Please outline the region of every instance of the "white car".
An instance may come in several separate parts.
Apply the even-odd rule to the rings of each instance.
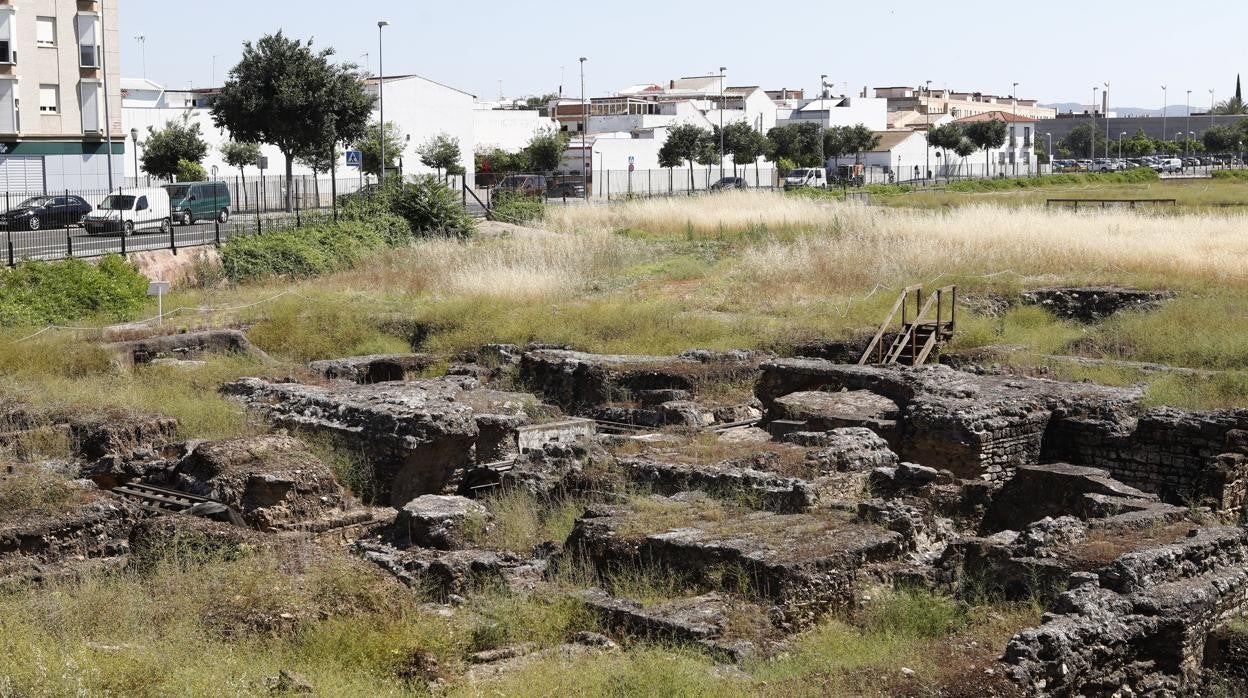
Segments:
[[[810,187],[823,188],[827,186],[826,171],[822,168],[797,168],[790,171],[783,181],[783,186],[785,190],[806,187]]]
[[[166,235],[172,231],[172,220],[168,193],[162,188],[142,188],[121,191],[107,196],[83,219],[83,228],[91,235],[118,231],[127,236],[140,231],[158,230]]]

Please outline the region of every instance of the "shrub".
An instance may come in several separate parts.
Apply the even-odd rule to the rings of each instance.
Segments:
[[[1215,170],[1211,172],[1212,178],[1217,179],[1244,180],[1248,180],[1248,170],[1242,169],[1229,169],[1227,170]]]
[[[61,323],[88,316],[100,316],[110,320],[121,320],[141,310],[147,302],[148,280],[120,256],[111,254],[103,257],[96,265],[73,258],[56,262],[30,261],[21,263],[14,269],[0,272],[0,325],[44,324]]]
[[[231,238],[220,250],[224,274],[233,281],[279,277],[290,278],[305,278],[352,266],[366,253],[384,247],[388,242],[379,230],[360,221],[353,221],[276,231],[261,235]]]
[[[208,176],[204,168],[198,162],[184,159],[178,161],[176,176],[179,182],[193,182],[206,180]]]
[[[475,223],[455,194],[443,183],[432,177],[422,177],[404,186],[393,194],[391,210],[406,220],[416,236],[441,236],[466,238],[474,231]]]
[[[508,193],[499,193],[493,198],[490,215],[491,219],[508,223],[519,224],[527,223],[544,219],[546,206],[542,198]]]

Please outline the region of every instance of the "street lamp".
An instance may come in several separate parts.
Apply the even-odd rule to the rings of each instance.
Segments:
[[[1163,107],[1162,111],[1163,121],[1163,136],[1162,140],[1164,141],[1167,132],[1166,125],[1166,121],[1168,113],[1167,85],[1161,85],[1161,89],[1163,90]]]
[[[1052,150],[1052,136],[1051,132],[1046,132],[1045,134],[1047,142],[1047,148],[1048,162],[1050,169],[1051,173],[1053,165]]]
[[[138,143],[139,132],[137,128],[131,128],[130,133],[134,148],[134,155],[133,153],[135,176],[135,186],[138,186],[139,173],[138,156],[138,149],[139,141]]]
[[[723,121],[724,117],[724,80],[726,67],[719,66],[719,84],[720,92],[718,108],[719,106],[720,127],[719,131],[720,141],[720,151],[719,155],[720,173],[722,179],[724,172],[724,125]],[[734,175],[736,169],[734,163]]]
[[[589,197],[586,144],[586,132],[588,129],[588,108],[585,97],[584,65],[587,60],[586,57],[579,57],[580,73],[580,79],[582,110],[581,137],[582,143],[581,154],[582,152],[582,165],[583,195],[587,201]]]
[[[142,77],[146,79],[146,54],[145,49],[146,39],[145,35],[138,35],[134,37],[136,41],[140,46],[142,58]]]
[[[1119,159],[1122,160],[1122,144],[1123,138],[1128,134],[1124,131],[1120,133],[1119,140]]]
[[[1211,128],[1215,122],[1215,115],[1216,107],[1215,90],[1210,88],[1209,92],[1211,96],[1210,121]]]
[[[379,69],[378,73],[379,101],[379,116],[380,172],[379,182],[384,184],[386,167],[385,144],[384,92],[384,74],[382,30],[390,24],[387,20],[381,20],[377,22],[379,47]]]
[[[1103,83],[1105,88],[1103,94],[1104,102],[1104,106],[1103,110],[1104,114],[1106,130],[1105,157],[1108,161],[1110,133],[1110,119],[1108,113],[1108,98],[1110,83],[1107,81]]]
[[[827,180],[826,155],[824,145],[824,134],[825,128],[823,124],[823,114],[822,110],[826,109],[826,104],[825,100],[827,96],[827,74],[821,74],[820,99],[819,133],[817,138],[818,142],[820,158],[820,166],[825,174],[825,184],[830,184]]]
[[[931,128],[930,117],[930,90],[931,80],[925,80],[925,96],[924,101],[925,123],[926,127],[925,134],[925,167],[924,180],[929,179],[931,171],[930,164],[930,155],[931,151],[930,142],[930,132]]]
[[[1192,90],[1186,90],[1186,113],[1185,124],[1184,128],[1190,130],[1191,107],[1190,103]]]

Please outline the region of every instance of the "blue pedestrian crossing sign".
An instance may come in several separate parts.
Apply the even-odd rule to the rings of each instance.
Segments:
[[[358,150],[347,150],[345,153],[345,162],[348,167],[362,167],[362,153]]]

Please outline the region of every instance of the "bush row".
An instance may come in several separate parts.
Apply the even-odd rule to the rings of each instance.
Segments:
[[[0,269],[0,326],[37,325],[62,323],[89,316],[109,320],[122,320],[141,310],[147,301],[148,280],[120,256],[109,254],[95,264],[76,259],[69,259],[57,262],[31,261],[22,262],[13,269]]]
[[[222,265],[227,278],[235,282],[253,279],[286,278],[306,278],[353,266],[367,253],[385,248],[408,245],[420,238],[435,236],[466,237],[473,232],[474,222],[455,195],[441,182],[430,176],[405,185],[392,184],[367,195],[351,195],[343,198],[338,223],[326,223],[269,232],[261,235],[233,238],[221,247]]]
[[[1213,170],[1210,175],[1215,179],[1244,180],[1248,180],[1248,170],[1242,169],[1230,169],[1226,170]]]

